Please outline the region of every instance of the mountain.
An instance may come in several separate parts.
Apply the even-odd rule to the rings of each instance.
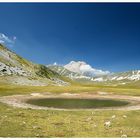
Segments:
[[[140,79],[140,70],[134,70],[136,71],[132,71],[124,72],[116,73],[105,76],[94,78],[93,82],[94,81],[101,81],[99,82],[104,81],[122,81],[126,80],[131,81],[139,81]]]
[[[106,85],[118,85],[135,84],[139,86],[140,82],[140,70],[131,71],[118,73],[111,73],[108,71],[104,71],[93,68],[85,62],[81,61],[75,62],[77,61],[72,61],[68,64],[64,66],[54,65],[50,65],[46,66],[33,63],[21,57],[4,46],[4,45],[0,44],[0,84],[8,84],[29,85],[38,86],[55,85],[60,86],[64,85],[68,85],[73,81],[85,83],[92,83],[90,84],[96,83]]]
[[[89,65],[82,61],[74,62],[76,61],[71,61],[70,63],[64,66],[52,65],[48,66],[49,68],[63,76],[64,76],[76,81],[81,82],[93,84],[93,83],[95,84],[96,83],[106,85],[113,85],[113,86],[117,85],[121,85],[130,84],[130,83],[135,84],[135,83],[139,84],[140,78],[140,70],[131,71],[125,72],[115,73],[111,73],[107,71],[105,71],[94,69]]]
[[[64,76],[76,81],[82,80],[83,81],[89,81],[93,78],[86,76],[85,76],[81,74],[74,72],[70,71],[64,67],[59,65],[48,65],[47,67],[54,71],[58,73],[62,76]]]
[[[78,62],[74,61],[71,61],[71,62],[65,65],[64,68],[65,68],[70,71],[75,72],[79,74],[81,74],[85,76],[92,77],[101,76],[110,74],[110,72],[109,71],[105,71],[93,68],[91,66],[85,62],[81,61],[76,61]]]
[[[101,70],[94,69],[89,65],[82,61],[74,62],[76,61],[71,61],[69,64],[62,66],[55,64],[46,66],[49,68],[54,71],[58,73],[62,76],[68,77],[69,78],[75,81],[82,83],[95,83],[96,81],[96,80],[94,81],[96,75],[97,78],[100,74],[100,76],[108,73],[110,72],[105,72]]]
[[[35,86],[41,85],[39,86],[46,85],[50,85],[48,84],[55,85],[66,85],[69,83],[64,81],[65,78],[64,78],[57,73],[55,72],[43,65],[35,64],[23,58],[11,51],[7,48],[4,45],[0,44],[0,83],[16,84],[23,85],[37,85]]]
[[[140,85],[140,70],[135,70],[131,71],[116,73],[111,73],[113,74],[103,76],[95,77],[92,79],[92,82],[103,85],[108,86],[129,86],[138,87],[139,89]]]

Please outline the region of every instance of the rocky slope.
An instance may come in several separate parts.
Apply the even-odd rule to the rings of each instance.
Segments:
[[[57,73],[46,67],[46,66],[35,64],[23,58],[6,48],[4,45],[0,44],[0,83],[8,83],[12,84],[29,85],[49,85],[47,84],[55,85],[59,85],[59,86],[63,85],[67,85],[68,83],[63,80],[64,78],[62,77]]]

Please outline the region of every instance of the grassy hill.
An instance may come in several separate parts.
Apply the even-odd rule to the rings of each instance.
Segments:
[[[46,85],[50,84],[62,85],[67,85],[68,83],[64,81],[65,79],[56,72],[55,72],[43,65],[35,64],[21,57],[4,46],[5,45],[0,44],[0,83],[18,84],[25,85]],[[65,81],[69,81],[68,79]]]

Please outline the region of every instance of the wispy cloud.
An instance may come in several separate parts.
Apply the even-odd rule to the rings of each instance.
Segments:
[[[53,65],[57,65],[57,62],[54,62]]]
[[[16,36],[10,37],[9,37],[2,33],[0,33],[0,43],[11,46],[15,43],[16,39],[17,39]]]

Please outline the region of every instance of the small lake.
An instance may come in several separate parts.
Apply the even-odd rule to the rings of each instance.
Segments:
[[[47,107],[59,108],[68,109],[89,109],[94,108],[111,107],[117,107],[124,106],[129,104],[129,102],[120,100],[104,99],[82,99],[76,98],[72,99],[66,98],[44,98],[42,99],[31,99],[27,101],[27,103],[40,106]]]

